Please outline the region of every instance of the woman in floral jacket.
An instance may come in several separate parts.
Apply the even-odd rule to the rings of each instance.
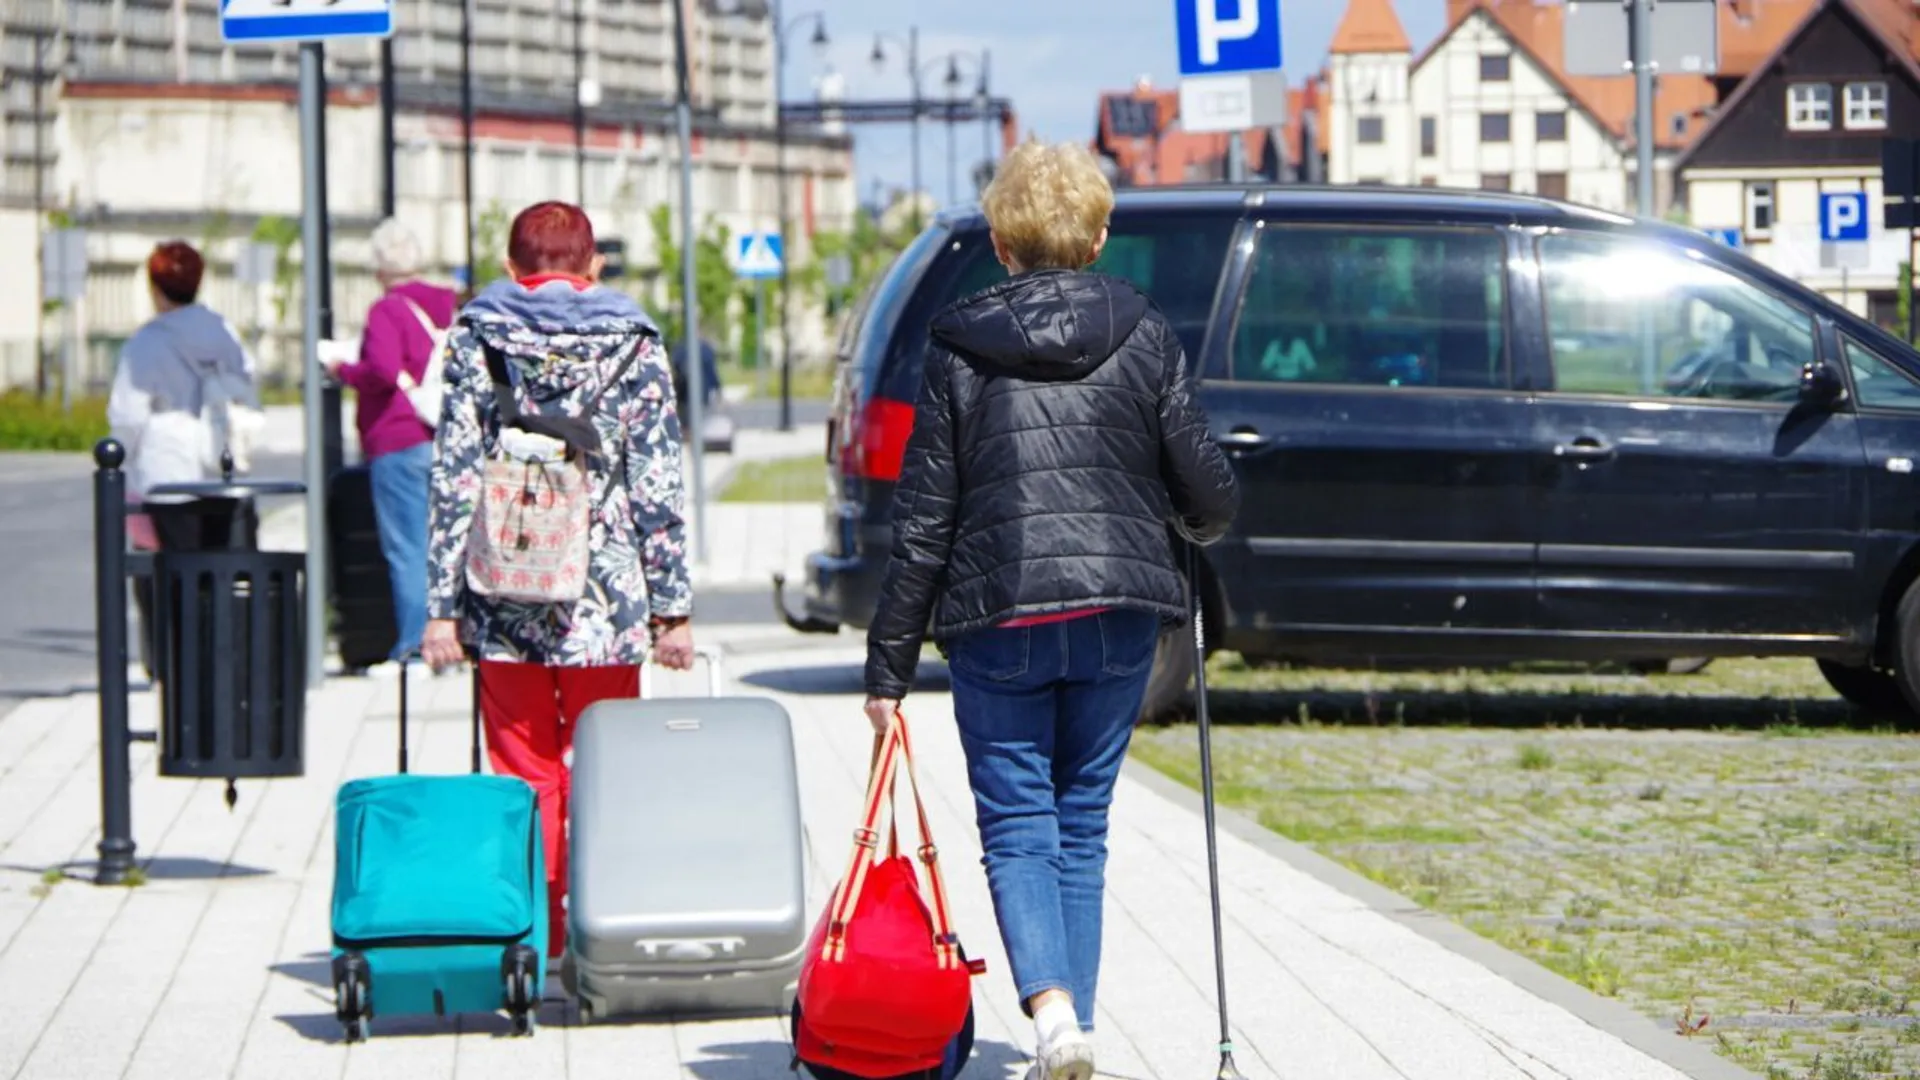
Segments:
[[[629,297],[596,283],[601,265],[590,224],[579,207],[544,202],[520,213],[511,230],[507,266],[510,277],[491,284],[462,310],[451,332],[444,372],[445,392],[431,475],[428,614],[422,657],[436,669],[458,664],[470,652],[479,660],[481,707],[493,769],[528,780],[538,794],[549,877],[550,955],[560,956],[565,942],[564,899],[567,875],[564,835],[570,775],[564,760],[578,716],[595,700],[638,697],[639,666],[652,655],[668,667],[692,666],[690,577],[685,555],[681,442],[670,371],[656,326]],[[466,556],[486,461],[501,439],[501,416],[485,357],[489,347],[505,359],[521,414],[590,419],[603,451],[587,468],[592,504],[586,595],[570,603],[519,603],[476,594],[467,585]]]

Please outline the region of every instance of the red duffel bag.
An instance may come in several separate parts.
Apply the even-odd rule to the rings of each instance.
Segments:
[[[809,940],[798,988],[796,1056],[805,1064],[876,1080],[938,1068],[969,1016],[972,976],[984,970],[984,963],[965,959],[952,928],[947,898],[913,762],[904,716],[897,715],[879,748],[849,866]],[[917,854],[926,871],[927,903],[912,860],[899,852],[893,793],[897,771],[904,766],[912,790],[922,842]],[[880,854],[880,815],[887,810],[887,853]]]

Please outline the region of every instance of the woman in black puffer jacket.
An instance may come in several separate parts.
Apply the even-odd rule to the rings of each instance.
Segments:
[[[1234,477],[1190,391],[1186,362],[1175,333],[1146,296],[1125,281],[1086,272],[1106,240],[1113,193],[1088,151],[1078,145],[1026,143],[1009,155],[982,200],[997,255],[1013,277],[938,314],[894,510],[894,545],[868,641],[867,713],[883,732],[911,684],[927,627],[949,654],[956,716],[968,764],[991,891],[1022,1008],[1036,1020],[1040,1080],[1085,1080],[1094,1072],[1090,1045],[1099,954],[1108,808],[1163,627],[1184,624],[1188,611],[1184,579],[1174,560],[1169,524],[1194,543],[1210,543],[1227,530],[1239,503]]]

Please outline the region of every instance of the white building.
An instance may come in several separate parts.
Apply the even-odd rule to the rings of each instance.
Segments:
[[[297,286],[248,290],[233,280],[234,263],[256,230],[282,228],[301,214],[301,168],[295,90],[296,51],[290,46],[229,48],[219,40],[217,0],[10,0],[0,19],[0,67],[7,77],[0,131],[7,166],[0,187],[0,236],[20,233],[13,219],[38,207],[69,215],[88,230],[91,271],[84,313],[95,382],[106,378],[117,342],[150,315],[140,268],[154,242],[178,236],[201,246],[212,264],[205,299],[240,324],[296,333],[302,304]],[[626,240],[629,272],[650,303],[661,302],[650,214],[663,203],[679,214],[678,147],[672,122],[673,30],[671,0],[583,0],[583,83],[589,88],[583,199],[601,237]],[[476,0],[473,56],[475,90],[474,207],[483,222],[476,259],[496,260],[500,217],[542,198],[578,199],[572,105],[575,85],[571,9],[549,0]],[[695,210],[737,232],[778,227],[772,24],[765,2],[688,3],[695,117]],[[397,76],[397,213],[424,234],[443,277],[464,263],[463,142],[458,102],[460,0],[399,0],[394,51]],[[374,294],[363,241],[381,212],[383,190],[377,43],[359,40],[329,46],[328,193],[333,235],[335,332],[352,335]],[[849,139],[796,129],[788,135],[789,259],[806,262],[813,232],[851,228],[856,198]],[[0,301],[0,338],[31,340],[38,290],[33,280]],[[795,359],[826,350],[821,317],[795,303]],[[19,344],[0,348],[0,385],[31,379],[31,348],[22,373]]]

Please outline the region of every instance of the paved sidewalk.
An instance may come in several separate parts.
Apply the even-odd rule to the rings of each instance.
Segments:
[[[225,809],[218,784],[155,778],[150,745],[135,748],[135,832],[148,883],[135,888],[99,888],[80,878],[45,884],[42,871],[70,864],[88,875],[98,817],[93,698],[36,699],[0,721],[0,1080],[357,1077],[689,1077],[724,1080],[791,1077],[784,1024],[778,1018],[577,1026],[564,1005],[549,1004],[536,1038],[506,1040],[501,1017],[390,1021],[364,1046],[341,1045],[326,984],[333,790],[344,779],[393,769],[395,684],[392,677],[330,680],[310,697],[305,778],[243,784],[237,809]],[[1391,897],[1368,896],[1315,857],[1239,821],[1221,839],[1238,1062],[1247,1076],[1315,1080],[1700,1080],[1747,1075],[1707,1053],[1494,949],[1464,956]],[[1215,1070],[1213,991],[1203,838],[1195,799],[1139,768],[1129,768],[1115,806],[1098,1042],[1103,1077],[1192,1080]],[[803,639],[762,625],[734,633],[729,673],[739,692],[772,694],[792,712],[810,846],[814,913],[843,861],[871,743],[858,710],[860,650],[849,639]],[[1030,1025],[1018,1014],[985,888],[943,670],[935,663],[910,703],[931,810],[967,948],[990,964],[976,988],[980,1043],[968,1076],[1004,1080],[1020,1076],[1031,1048]],[[465,767],[467,679],[417,680],[416,759],[423,770],[457,771]],[[152,697],[136,695],[134,725],[153,725]]]

